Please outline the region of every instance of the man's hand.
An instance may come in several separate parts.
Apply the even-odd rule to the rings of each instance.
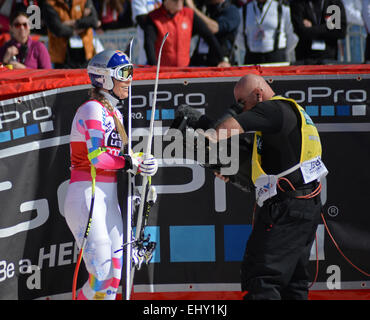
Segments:
[[[312,27],[312,22],[310,20],[306,19],[305,20],[304,18],[303,23],[306,28],[308,28]]]
[[[196,7],[193,1],[194,0],[185,0],[185,2],[186,6],[194,10],[195,6]]]
[[[92,11],[91,12],[91,8],[86,8],[85,7],[83,16],[85,17],[90,15]]]
[[[196,7],[193,1],[194,0],[185,0],[185,2],[186,6],[193,10],[204,22],[212,33],[215,34],[219,31],[219,26],[217,21],[212,19],[206,15],[200,10]]]
[[[227,67],[231,67],[231,64],[229,62],[225,61],[221,61],[217,66],[218,67],[226,68]]]
[[[63,22],[64,25],[74,28],[75,26],[76,21],[74,19],[72,20],[68,20]]]
[[[229,178],[224,176],[217,172],[214,172],[215,176],[219,178],[225,182],[225,183],[229,182]]]

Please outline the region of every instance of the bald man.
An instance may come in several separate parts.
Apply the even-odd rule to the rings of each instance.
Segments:
[[[262,77],[250,73],[240,79],[234,89],[235,100],[243,105],[243,110],[239,115],[229,118],[217,126],[216,132],[226,128],[228,137],[235,133],[254,132],[251,177],[256,189],[257,208],[252,233],[247,244],[241,269],[241,278],[242,290],[246,292],[245,300],[290,299],[304,300],[308,298],[308,284],[309,276],[307,269],[310,253],[321,212],[320,179],[328,173],[321,159],[321,143],[316,127],[303,108],[293,100],[277,96]],[[223,180],[228,181],[228,178],[217,174]]]

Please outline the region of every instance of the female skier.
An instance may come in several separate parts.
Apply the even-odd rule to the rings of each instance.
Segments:
[[[115,299],[121,276],[122,258],[123,230],[123,224],[117,197],[117,170],[122,169],[131,173],[151,176],[156,173],[158,166],[157,160],[151,155],[138,156],[127,149],[127,136],[122,121],[122,115],[116,107],[119,101],[128,97],[128,89],[131,83],[133,74],[133,66],[126,54],[120,51],[104,50],[91,59],[87,69],[92,85],[91,98],[79,107],[75,115],[72,125],[70,139],[71,169],[71,177],[65,202],[65,217],[68,225],[79,247],[81,247],[89,219],[89,213],[93,197],[93,207],[91,223],[83,256],[84,261],[90,277],[78,294],[77,299],[86,299],[111,300]],[[92,186],[93,176],[96,171],[94,193]]]

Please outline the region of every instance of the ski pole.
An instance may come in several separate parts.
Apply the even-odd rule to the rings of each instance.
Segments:
[[[80,250],[75,269],[73,278],[72,289],[72,300],[76,300],[76,294],[77,280],[79,269],[82,259],[84,250],[87,242],[87,238],[89,234],[92,221],[94,204],[95,196],[95,187],[96,169],[92,164],[91,166],[92,188],[92,194],[89,213],[87,224],[84,235]]]
[[[131,262],[132,257],[131,256],[131,252],[132,248],[131,244],[132,232],[132,186],[133,178],[130,173],[128,176],[128,188],[127,207],[126,230],[126,240],[127,245],[126,256],[126,301],[129,296],[128,290],[130,286]],[[131,82],[129,88],[128,112],[128,153],[130,154],[132,146],[132,103],[131,86]],[[134,38],[132,37],[129,43],[129,58],[132,63],[132,45]]]

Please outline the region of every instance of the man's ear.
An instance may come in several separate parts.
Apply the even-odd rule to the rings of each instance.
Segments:
[[[256,98],[257,102],[262,102],[263,100],[263,95],[262,88],[258,88],[258,86],[255,90]]]

